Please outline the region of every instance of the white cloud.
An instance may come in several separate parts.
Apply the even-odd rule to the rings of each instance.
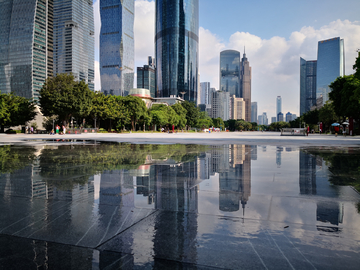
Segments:
[[[200,28],[200,63],[201,81],[210,81],[213,86],[219,88],[219,55],[221,50],[226,49],[232,49],[239,50],[242,54],[245,45],[246,47],[246,54],[252,68],[252,101],[258,101],[258,113],[267,112],[269,118],[275,115],[276,96],[282,96],[283,106],[283,113],[290,111],[299,115],[299,68],[300,56],[308,60],[313,60],[317,58],[317,41],[339,36],[344,39],[345,46],[346,74],[353,73],[352,66],[357,55],[356,52],[360,45],[360,26],[358,22],[354,22],[337,20],[318,29],[310,27],[303,27],[300,31],[296,31],[291,34],[289,38],[276,36],[267,40],[249,33],[241,32],[237,32],[232,35],[227,42],[221,40],[209,30]]]

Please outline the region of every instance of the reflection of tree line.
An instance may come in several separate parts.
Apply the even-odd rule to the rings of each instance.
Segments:
[[[328,169],[331,173],[329,177],[329,181],[334,185],[347,186],[353,186],[356,190],[360,192],[360,152],[356,150],[350,149],[312,149],[310,150],[306,150],[306,153],[318,156],[322,158],[326,161],[328,165]]]
[[[36,155],[37,150],[33,147],[3,146],[0,147],[0,173],[9,173],[15,170],[19,170],[36,162],[39,167],[39,174],[47,184],[51,184],[63,190],[70,189],[77,184],[83,185],[88,182],[89,177],[109,170],[136,169],[141,165],[145,164],[148,156],[151,155],[151,159],[164,160],[170,159],[176,162],[186,162],[193,161],[206,146],[194,145],[137,145],[118,143],[108,143],[104,144],[80,145],[73,144],[71,145],[63,145],[56,147],[45,146],[40,155]]]

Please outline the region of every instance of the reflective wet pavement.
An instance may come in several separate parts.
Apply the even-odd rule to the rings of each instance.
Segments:
[[[108,144],[91,142],[83,144],[73,142],[62,145],[10,146],[0,146],[0,269],[225,269],[358,269],[360,264],[360,196],[355,188],[359,189],[360,177],[360,148],[309,147],[305,148],[258,145],[223,145],[215,146],[193,145],[136,145],[113,143]]]

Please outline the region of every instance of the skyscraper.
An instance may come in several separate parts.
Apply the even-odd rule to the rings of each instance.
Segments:
[[[233,50],[225,50],[220,53],[220,91],[228,92],[231,96],[235,95],[237,97],[242,97],[240,91],[240,52]]]
[[[277,121],[280,121],[278,116],[279,114],[280,112],[281,114],[282,108],[282,101],[281,96],[277,96],[276,103],[276,109]]]
[[[212,93],[212,98],[211,111],[212,111],[211,116],[212,118],[216,118],[221,117],[224,121],[229,120],[230,116],[230,97],[228,92],[218,91],[216,91]]]
[[[300,57],[300,116],[309,111],[310,111],[311,107],[316,106],[316,77],[317,65],[317,61],[307,61]]]
[[[199,104],[211,104],[211,93],[210,82],[204,82],[200,83],[200,92],[199,99],[200,97]]]
[[[148,65],[144,65],[143,67],[138,67],[137,70],[137,88],[141,88],[148,89],[150,90],[150,94],[153,99],[156,95],[156,91],[155,74],[156,71],[154,62],[152,57],[149,56],[148,61]]]
[[[257,102],[251,102],[251,122],[257,122]]]
[[[157,91],[158,97],[169,97],[170,95],[181,96],[184,94],[184,100],[197,102],[198,87],[199,45],[199,0],[155,0],[155,7],[156,16],[155,21],[155,48],[157,69],[156,70]]]
[[[101,87],[101,91],[106,94],[126,96],[133,86],[134,80],[134,0],[100,0],[101,31],[100,32],[100,65]]]
[[[243,57],[241,60],[240,67],[240,97],[244,98],[245,104],[245,121],[249,121],[250,122],[252,117],[251,116],[251,68],[248,60],[245,53],[245,47]]]
[[[4,93],[8,93],[13,92],[17,95],[36,100],[39,98],[39,92],[46,78],[53,75],[53,1],[37,0],[21,0],[15,1],[9,0],[1,1],[0,18],[0,90]]]
[[[54,73],[72,73],[76,80],[82,80],[86,82],[91,90],[94,90],[94,20],[92,2],[91,0],[54,0]]]
[[[316,98],[320,97],[321,94],[323,98],[323,105],[329,99],[328,94],[330,90],[329,86],[337,77],[345,75],[345,63],[344,40],[339,37],[336,37],[331,39],[319,41],[318,44],[317,67],[316,92]]]

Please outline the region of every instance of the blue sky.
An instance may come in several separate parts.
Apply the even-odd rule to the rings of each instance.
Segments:
[[[353,73],[352,66],[357,54],[355,49],[360,49],[360,0],[345,0],[341,1],[327,0],[304,0],[300,1],[290,0],[273,1],[259,0],[250,1],[230,0],[199,0],[200,11],[199,16],[200,27],[199,31],[200,41],[200,82],[210,81],[212,87],[219,88],[219,53],[225,49],[235,49],[243,53],[243,47],[246,46],[246,53],[252,69],[252,101],[258,101],[258,114],[267,113],[269,119],[275,115],[276,96],[282,96],[284,114],[289,111],[299,115],[299,67],[300,57],[310,60],[316,59],[317,41],[339,36],[345,40],[346,75]],[[135,38],[135,67],[145,64],[147,55],[154,55],[154,1],[142,0],[135,0],[135,22],[134,26]],[[94,4],[96,36],[100,33],[100,19],[98,13],[98,0]],[[95,88],[100,90],[100,83],[98,71],[96,71]],[[95,48],[96,60],[96,68],[98,68],[98,44]]]

